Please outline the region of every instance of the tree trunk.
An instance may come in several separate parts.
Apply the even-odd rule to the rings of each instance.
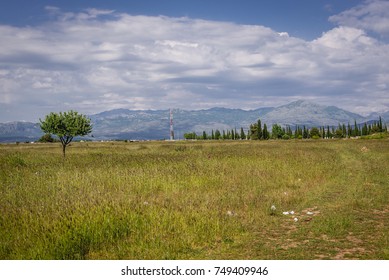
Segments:
[[[65,161],[65,152],[66,146],[67,145],[63,144],[62,145],[63,158]]]

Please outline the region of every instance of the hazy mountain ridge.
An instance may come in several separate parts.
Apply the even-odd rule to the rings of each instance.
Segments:
[[[389,120],[389,111],[383,114],[374,113],[366,117],[339,108],[335,106],[326,106],[306,101],[300,100],[282,106],[261,108],[253,110],[231,109],[217,107],[209,109],[197,110],[191,110],[173,109],[175,137],[182,138],[184,133],[193,131],[197,133],[204,131],[234,129],[240,130],[241,126],[246,132],[250,125],[260,119],[269,126],[275,123],[283,125],[289,125],[293,128],[297,125],[304,125],[308,127],[325,125],[336,126],[340,123],[363,123],[382,116],[384,120]],[[142,110],[116,109],[89,116],[93,124],[93,135],[95,140],[114,139],[169,139],[169,110]],[[8,123],[0,123],[0,142],[31,141],[37,140],[43,134],[38,123],[24,122],[12,122]]]

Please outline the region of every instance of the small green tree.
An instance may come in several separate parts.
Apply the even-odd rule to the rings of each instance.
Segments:
[[[250,130],[249,137],[251,140],[258,140],[258,125],[256,122],[255,124],[251,124],[250,126]]]
[[[63,156],[65,159],[65,153],[67,145],[68,146],[75,136],[84,136],[91,133],[92,129],[91,120],[85,116],[75,111],[71,111],[66,112],[54,113],[53,112],[46,116],[43,122],[40,118],[40,126],[43,132],[53,134],[59,137],[62,145]]]
[[[188,133],[184,133],[184,138],[188,140],[193,140],[197,138],[197,136],[195,132],[192,132]]]
[[[47,133],[41,137],[38,141],[39,142],[46,143],[50,143],[55,142],[55,140],[50,133]]]
[[[312,127],[310,131],[310,137],[316,139],[320,138],[320,130],[316,127]]]
[[[284,134],[285,134],[281,126],[277,124],[273,124],[272,129],[272,138],[277,139],[281,139]]]

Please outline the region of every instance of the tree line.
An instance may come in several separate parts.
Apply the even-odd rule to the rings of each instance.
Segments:
[[[371,123],[357,124],[355,120],[353,125],[349,124],[338,124],[338,126],[331,126],[327,125],[318,127],[310,127],[297,125],[292,129],[288,124],[284,127],[278,124],[273,124],[270,130],[265,123],[263,126],[260,119],[255,123],[251,124],[246,133],[242,126],[240,130],[234,129],[228,130],[212,130],[210,134],[204,131],[200,134],[196,134],[196,132],[185,133],[183,138],[190,140],[257,140],[280,139],[288,140],[289,139],[318,139],[347,138],[366,136],[377,133],[388,132],[387,125],[383,123],[382,119],[380,116],[378,120]]]

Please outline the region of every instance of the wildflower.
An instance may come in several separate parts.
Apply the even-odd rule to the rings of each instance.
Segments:
[[[274,212],[276,209],[276,208],[273,204],[270,209],[272,209],[270,210]]]
[[[290,212],[287,211],[283,212],[283,215],[289,215],[289,213]]]
[[[297,222],[298,220],[298,218],[294,218],[294,221]]]

